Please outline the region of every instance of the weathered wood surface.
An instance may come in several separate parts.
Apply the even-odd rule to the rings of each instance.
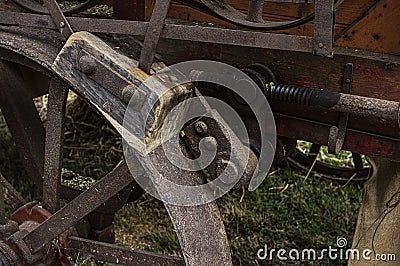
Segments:
[[[101,39],[94,35],[87,32],[79,32],[71,35],[54,62],[52,69],[98,110],[115,128],[124,137],[131,147],[143,154],[153,150],[169,137],[168,133],[173,134],[175,129],[172,124],[170,129],[164,126],[164,119],[177,104],[193,96],[193,87],[189,84],[179,86],[174,82],[168,79],[168,73],[159,75],[148,82],[150,76],[138,68],[138,62],[119,53],[108,45]],[[79,61],[84,56],[88,56],[96,63],[93,67],[93,73],[85,73]],[[133,101],[128,104],[123,100],[124,90],[129,86],[132,91],[132,98],[139,97],[138,101]],[[134,94],[137,90],[139,96]],[[171,130],[167,132],[162,130]]]

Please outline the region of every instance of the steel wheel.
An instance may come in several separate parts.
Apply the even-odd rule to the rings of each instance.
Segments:
[[[270,21],[265,21],[262,16],[263,9],[265,0],[249,0],[247,15],[229,5],[223,0],[201,0],[208,8],[223,18],[235,24],[246,27],[259,29],[270,30],[280,30],[298,26],[311,21],[314,19],[314,13],[311,14],[302,18],[289,21],[280,22]],[[335,1],[335,8],[343,2],[343,0]],[[291,1],[294,3],[299,3],[299,1]],[[302,1],[303,4],[309,1]],[[280,0],[275,2],[281,2]]]
[[[92,220],[98,221],[100,216],[112,214],[123,206],[132,195],[136,198],[141,195],[141,190],[136,184],[124,161],[88,189],[81,191],[61,185],[61,165],[63,128],[65,116],[65,108],[68,86],[52,73],[51,66],[62,45],[61,36],[56,32],[14,27],[0,27],[0,65],[2,78],[0,82],[1,98],[0,102],[3,113],[24,161],[28,173],[38,187],[43,189],[43,204],[31,203],[24,205],[13,213],[10,224],[18,223],[19,227],[27,229],[21,231],[12,226],[8,232],[0,232],[0,261],[7,266],[22,260],[28,265],[41,261],[48,265],[67,265],[71,263],[68,258],[75,255],[73,251],[85,251],[97,260],[115,263],[134,265],[179,265],[231,264],[230,250],[223,224],[216,203],[192,207],[184,207],[165,205],[175,228],[182,251],[182,258],[161,255],[148,252],[129,249],[105,243],[107,239],[101,237],[108,233],[107,227],[97,235],[82,233],[82,223]],[[46,130],[43,126],[31,98],[47,92],[23,81],[19,66],[23,66],[46,75],[49,79],[49,103]],[[91,232],[99,231],[97,227],[105,227],[91,223],[92,228]],[[69,202],[62,206],[61,200]]]

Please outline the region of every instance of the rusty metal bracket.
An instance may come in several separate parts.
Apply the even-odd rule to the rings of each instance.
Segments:
[[[346,133],[348,121],[348,113],[342,112],[339,115],[339,121],[338,126],[332,126],[330,129],[328,144],[328,151],[334,154],[338,154],[342,148],[344,141]],[[348,63],[345,67],[343,78],[342,92],[347,94],[351,94],[352,85],[353,63]]]
[[[327,57],[333,57],[333,39],[335,19],[334,0],[320,0],[315,2],[315,11],[314,34],[314,54]]]
[[[68,21],[64,15],[59,5],[56,1],[57,0],[43,0],[45,5],[49,12],[56,26],[63,36],[67,38],[74,33]]]
[[[164,23],[170,4],[171,0],[157,0],[155,5],[151,19],[146,34],[142,50],[139,61],[139,67],[144,71],[149,74],[153,60],[155,55],[158,42],[162,31],[164,27]]]

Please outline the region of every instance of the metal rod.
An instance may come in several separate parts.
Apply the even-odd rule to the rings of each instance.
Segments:
[[[302,88],[280,84],[268,83],[270,84],[266,84],[266,99],[310,106],[316,106],[340,112],[356,114],[357,115],[370,116],[378,118],[393,120],[398,120],[399,114],[400,102],[386,100],[361,96],[350,94],[333,92],[315,89],[306,88]]]
[[[64,15],[63,12],[60,7],[56,1],[57,0],[43,0],[44,4],[48,10],[55,23],[55,24],[63,36],[67,38],[74,33],[68,21]]]
[[[312,53],[313,49],[313,38],[305,36],[298,36],[241,30],[219,28],[170,24],[165,24],[161,34],[161,38],[180,40],[188,40],[198,42],[213,43],[258,48],[265,48],[281,50],[287,50]],[[149,23],[138,21],[124,21],[120,20],[70,17],[68,19],[72,27],[77,31],[81,31],[109,33],[145,36]],[[53,29],[57,29],[49,15],[41,15],[18,13],[14,12],[0,11],[0,24],[28,26]]]
[[[333,43],[334,27],[335,23],[334,19],[334,0],[320,0],[315,2],[315,11],[314,34],[314,50],[315,54],[329,57],[333,57]]]
[[[36,253],[44,247],[48,243],[60,234],[68,229],[88,214],[93,211],[108,200],[110,198],[130,184],[134,180],[127,166],[124,162],[88,189],[62,208],[24,237],[23,239],[31,249],[32,253]]]
[[[66,84],[55,78],[53,78],[50,84],[48,102],[49,103],[47,117],[45,152],[43,186],[43,207],[52,213],[54,213],[59,209],[60,199],[62,156],[65,114],[66,104],[68,92],[69,91]]]
[[[144,42],[139,61],[139,67],[148,74],[151,68],[156,51],[157,45],[162,31],[164,27],[164,22],[167,15],[171,0],[157,0],[155,5],[148,29],[146,34]]]
[[[131,249],[110,244],[106,243],[98,242],[91,240],[84,239],[77,237],[70,237],[69,246],[83,252],[91,255],[94,259],[106,262],[127,265],[184,265],[182,258],[157,254],[145,251]]]

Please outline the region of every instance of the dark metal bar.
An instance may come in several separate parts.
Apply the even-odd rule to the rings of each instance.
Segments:
[[[278,34],[241,30],[194,26],[170,24],[165,24],[164,28],[161,33],[161,38],[181,40],[189,40],[197,42],[214,43],[248,47],[307,52],[311,53],[313,50],[313,37],[297,36],[282,34]],[[103,19],[71,17],[68,19],[72,27],[77,31],[99,32],[120,34],[137,35],[145,35],[149,23],[138,21],[126,21],[107,19]],[[20,13],[0,11],[0,24],[39,27],[53,29],[57,29],[50,16],[44,15],[39,15]]]
[[[54,213],[60,208],[60,196],[61,178],[62,156],[65,114],[68,91],[66,84],[55,78],[53,78],[50,84],[48,102],[47,124],[46,129],[45,156],[44,165],[43,188],[43,207],[52,213]]]
[[[46,7],[49,11],[49,12],[55,23],[55,24],[63,36],[67,38],[74,33],[68,21],[64,15],[63,12],[60,7],[56,1],[57,0],[43,0]]]
[[[152,65],[160,35],[164,27],[164,22],[167,15],[171,0],[157,0],[155,4],[149,26],[147,30],[144,42],[139,61],[139,67],[147,73],[149,73]]]
[[[0,107],[18,149],[26,170],[28,174],[40,189],[42,186],[44,147],[45,132],[43,125],[33,101],[30,89],[24,81],[19,70],[18,66],[12,63],[4,61],[0,61]]]
[[[397,121],[399,117],[400,106],[400,102],[386,100],[361,96],[350,94],[333,92],[307,88],[298,88],[291,86],[279,84],[279,85],[271,83],[266,85],[266,96],[269,100],[285,102],[310,106],[315,106],[341,112],[373,117]]]
[[[124,163],[117,167],[111,172],[105,176],[91,187],[62,208],[23,238],[33,253],[35,253],[42,249],[45,245],[60,234],[65,231],[88,214],[103,204],[110,198],[130,184],[133,180],[133,178],[129,171],[128,166]]]
[[[263,20],[262,14],[263,12],[264,0],[249,0],[248,9],[247,20],[254,22],[262,22]]]
[[[282,34],[278,34],[240,30],[226,29],[210,27],[189,26],[181,25],[167,24],[162,32],[161,37],[167,39],[186,40],[211,43],[224,44],[239,46],[259,48],[265,48],[281,50],[285,50],[305,52],[312,52],[312,37],[298,36]]]
[[[333,57],[333,45],[334,23],[334,0],[320,0],[315,2],[315,10],[314,33],[314,52],[318,55],[330,57]]]
[[[178,257],[162,255],[140,250],[131,249],[114,245],[101,242],[98,242],[77,237],[70,237],[69,246],[85,253],[89,253],[95,259],[101,261],[118,264],[127,265],[184,265],[183,259]]]

